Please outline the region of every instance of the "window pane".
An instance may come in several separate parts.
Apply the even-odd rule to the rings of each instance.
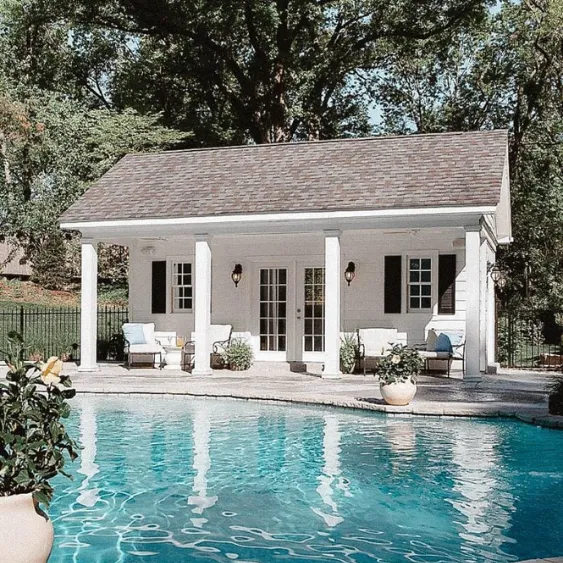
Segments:
[[[305,343],[305,351],[312,351],[313,340],[311,336],[307,336],[306,335],[304,345]]]
[[[305,307],[305,317],[309,317],[309,318],[313,316],[313,306],[310,304],[306,304]]]
[[[268,316],[268,305],[265,303],[261,303],[260,306],[260,317],[264,317]]]
[[[324,275],[324,269],[318,268],[314,269],[314,274],[315,284],[319,284],[319,285],[323,284],[324,280],[323,277],[324,279],[323,273]]]
[[[431,286],[429,285],[422,285],[421,288],[421,295],[426,296],[431,296]]]
[[[430,270],[431,268],[431,260],[429,259],[422,259],[421,262],[421,269],[426,270]]]
[[[284,319],[278,319],[278,334],[279,334],[283,335],[286,334],[286,320]]]
[[[324,309],[323,305],[314,305],[314,317],[317,318],[321,318],[323,317]]]
[[[410,308],[413,309],[418,309],[419,307],[419,298],[415,297],[411,297],[410,300]]]
[[[315,319],[314,322],[314,333],[317,335],[322,335],[323,333],[323,320],[321,319]]]
[[[421,299],[421,308],[431,308],[431,298],[426,298],[426,297]]]
[[[423,271],[421,272],[421,276],[420,278],[422,282],[430,282],[431,280],[431,272],[429,271]]]
[[[312,334],[313,321],[310,319],[305,319],[305,325],[304,330],[306,335],[308,335]]]
[[[411,271],[410,274],[410,282],[419,282],[420,280],[420,275],[418,271]]]
[[[260,297],[261,301],[267,301],[268,299],[268,286],[264,286],[263,284],[260,289]]]
[[[319,352],[323,351],[323,340],[322,336],[314,336],[314,351],[319,351]]]
[[[268,270],[264,269],[261,269],[260,272],[260,283],[262,284],[266,284],[268,280]]]
[[[278,300],[281,301],[286,301],[286,287],[284,286],[280,286],[279,289],[278,296]]]
[[[420,286],[418,285],[411,285],[410,288],[410,295],[413,296],[419,296],[420,294]]]
[[[286,303],[279,303],[278,306],[278,316],[281,318],[286,318]]]
[[[265,336],[261,336],[260,339],[260,349],[263,350],[267,350],[267,337]]]
[[[279,272],[278,283],[281,284],[286,284],[287,282],[287,270],[285,269],[280,269]]]
[[[284,336],[279,336],[278,339],[278,350],[281,351],[286,351],[286,337]]]
[[[418,259],[410,259],[410,264],[409,268],[412,270],[418,270],[420,266],[420,260]]]

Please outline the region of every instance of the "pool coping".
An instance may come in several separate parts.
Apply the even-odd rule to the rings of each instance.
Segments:
[[[371,402],[364,399],[342,399],[334,397],[286,396],[249,393],[215,393],[179,390],[170,390],[165,392],[148,390],[91,390],[79,389],[76,395],[96,395],[100,396],[115,395],[119,396],[142,395],[163,397],[186,396],[197,398],[231,399],[236,400],[250,400],[275,404],[280,403],[328,407],[332,407],[375,412],[382,412],[389,415],[410,415],[432,417],[457,418],[501,418],[516,419],[522,422],[543,427],[563,430],[563,416],[551,415],[543,409],[525,408],[520,409],[516,408],[507,409],[496,407],[487,408],[473,404],[467,404],[458,406],[442,405],[438,403],[426,404],[412,403],[406,406],[393,406],[376,402]]]

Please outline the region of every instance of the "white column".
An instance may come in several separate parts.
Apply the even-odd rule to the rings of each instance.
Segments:
[[[340,378],[341,374],[340,369],[340,301],[341,293],[340,289],[341,275],[340,231],[325,231],[325,362],[322,378]]]
[[[488,243],[486,239],[481,239],[480,252],[480,275],[479,279],[480,291],[480,372],[486,372],[487,366],[487,358],[486,354],[487,346],[487,320],[488,310],[487,287],[487,267]]]
[[[96,362],[97,358],[97,271],[98,267],[97,254],[97,243],[90,239],[83,238],[81,244],[81,339],[80,362],[79,371],[88,372],[100,371]]]
[[[466,335],[465,358],[465,380],[480,380],[480,269],[480,244],[481,246],[480,226],[466,227],[465,240],[466,295]]]
[[[209,243],[210,238],[208,234],[195,235],[196,242],[195,243],[195,363],[193,371],[193,375],[208,375],[212,374],[210,360],[211,344],[210,339],[211,305],[211,251]]]

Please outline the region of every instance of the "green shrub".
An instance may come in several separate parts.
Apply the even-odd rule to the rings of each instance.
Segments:
[[[71,384],[69,377],[58,374],[63,365],[57,357],[50,358],[45,365],[26,362],[28,352],[19,333],[10,332],[6,360],[9,369],[6,377],[7,383],[0,383],[0,496],[31,493],[37,501],[49,505],[54,490],[49,481],[59,473],[70,477],[64,470],[66,456],[73,460],[77,457],[75,442],[69,437],[61,420],[68,417],[70,409],[66,400],[74,396],[75,390],[69,388]]]
[[[381,360],[376,368],[376,372],[381,382],[387,384],[395,382],[404,382],[410,379],[415,382],[423,367],[424,362],[418,351],[403,345],[397,344],[390,349],[390,353]]]
[[[229,365],[230,369],[239,370],[246,370],[250,368],[253,362],[253,353],[251,345],[245,340],[241,338],[236,338],[231,340],[230,346],[226,347],[221,356],[222,359],[225,364]]]
[[[354,372],[359,349],[356,334],[348,334],[341,338],[340,355],[340,360],[342,372],[346,374],[349,374]]]

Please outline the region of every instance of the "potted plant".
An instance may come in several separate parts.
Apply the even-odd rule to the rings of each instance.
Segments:
[[[548,405],[549,413],[555,415],[563,415],[563,377],[555,377],[552,383],[549,388],[549,392]]]
[[[390,353],[381,360],[376,369],[378,375],[380,380],[380,388],[382,396],[386,403],[391,405],[402,406],[409,404],[415,395],[417,390],[416,383],[416,379],[423,367],[423,360],[417,351],[404,345],[397,344],[390,349]]]
[[[240,371],[249,369],[253,362],[253,351],[251,345],[245,340],[241,338],[233,338],[222,354],[222,359],[225,364],[228,365],[231,370]]]
[[[63,470],[67,456],[73,461],[77,456],[75,442],[69,437],[61,420],[67,417],[70,411],[67,400],[75,395],[68,377],[61,375],[62,361],[54,356],[43,364],[26,361],[27,353],[21,335],[11,331],[8,336],[9,349],[5,355],[8,368],[5,382],[0,383],[0,550],[2,560],[18,563],[44,563],[48,559],[53,543],[53,526],[47,515],[39,508],[39,503],[48,506],[53,494],[53,488],[49,481],[59,473],[71,477]]]
[[[341,339],[340,356],[341,371],[346,374],[350,374],[354,373],[359,350],[358,345],[357,337],[355,333],[346,333]]]

